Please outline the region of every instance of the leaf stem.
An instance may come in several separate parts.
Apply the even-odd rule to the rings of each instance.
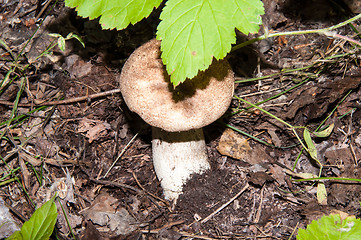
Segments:
[[[252,44],[258,41],[263,40],[269,38],[288,35],[293,35],[312,34],[316,33],[321,34],[323,34],[329,37],[340,38],[350,41],[360,46],[361,46],[361,43],[357,41],[331,32],[333,30],[341,27],[361,18],[361,13],[351,18],[338,24],[334,25],[330,27],[319,29],[304,30],[296,31],[290,31],[284,32],[270,33],[272,34],[267,33],[261,36],[252,39],[232,47],[231,52],[232,52],[241,48]]]
[[[297,182],[310,181],[314,181],[325,180],[329,180],[346,181],[352,181],[361,182],[361,179],[351,178],[335,177],[319,177],[315,178],[310,178],[298,179],[294,179],[292,180]]]
[[[249,102],[246,100],[237,96],[235,96],[235,98],[261,111],[265,113],[271,117],[282,123],[292,130],[294,134],[302,146],[307,150],[309,149],[306,147],[301,139],[297,133],[295,129],[298,128],[305,128],[303,127],[295,127],[285,121],[281,119],[269,112],[250,102]]]

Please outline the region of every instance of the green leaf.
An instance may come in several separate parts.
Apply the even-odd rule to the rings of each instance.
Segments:
[[[57,43],[58,41],[58,46],[61,51],[65,51],[65,39],[63,37],[59,37]]]
[[[313,220],[311,224],[308,225],[306,229],[299,229],[297,237],[297,240],[311,240],[309,239],[316,240],[359,240],[361,235],[361,223],[360,219],[356,219],[351,217],[347,217],[346,219],[341,219],[340,214],[334,215],[324,216],[317,221]]]
[[[307,150],[311,157],[315,160],[320,164],[317,154],[317,150],[311,138],[311,136],[309,131],[306,127],[304,130],[304,139],[306,143],[308,149]]]
[[[317,187],[317,200],[320,205],[327,205],[327,193],[326,188],[323,182],[318,182]]]
[[[75,7],[78,12],[78,15],[84,17],[89,17],[90,19],[94,19],[100,16],[100,23],[104,29],[122,29],[126,28],[130,24],[134,24],[138,22],[144,18],[149,16],[153,9],[159,6],[162,0],[66,0],[65,2],[67,7]]]
[[[76,39],[85,49],[85,44],[81,37],[76,34],[71,32],[71,33],[68,34],[65,40],[68,40],[73,38]]]
[[[262,0],[168,0],[164,8],[160,17],[162,21],[158,27],[157,38],[163,41],[161,45],[163,63],[166,65],[167,72],[171,75],[171,81],[175,86],[182,82],[187,78],[192,78],[197,75],[199,70],[206,70],[212,62],[214,58],[218,60],[224,58],[231,48],[231,44],[235,43],[236,39],[235,34],[235,27],[245,34],[257,32],[262,21],[261,16],[264,12]],[[121,29],[125,28],[130,24],[134,24],[150,14],[153,9],[159,6],[162,0],[69,0],[64,1],[67,6],[76,8],[78,15],[92,19],[100,17],[100,22],[103,28],[108,29]]]
[[[56,196],[54,196],[48,201],[35,211],[29,220],[23,224],[21,230],[16,232],[11,236],[7,239],[26,240],[48,240],[51,235],[53,231],[56,222],[57,216],[57,209],[54,200]]]
[[[218,60],[224,58],[231,48],[231,44],[235,43],[236,39],[235,34],[235,27],[247,35],[250,32],[257,32],[261,23],[261,19],[260,15],[264,13],[262,1],[256,0],[168,0],[160,16],[161,20],[157,30],[157,39],[162,40],[161,46],[163,63],[166,65],[167,72],[171,75],[171,81],[175,86],[182,82],[187,78],[192,78],[197,75],[199,70],[206,70],[212,62],[214,58]]]
[[[262,1],[257,0],[231,0],[234,1],[234,6],[237,6],[236,11],[236,12],[233,16],[232,20],[238,30],[245,34],[258,32],[259,28],[259,27],[262,23],[261,15],[264,14],[264,10]],[[233,5],[229,7],[232,9]]]
[[[20,231],[15,231],[17,232],[14,232],[11,236],[6,239],[7,240],[23,240],[23,238],[21,234],[20,235]]]
[[[65,41],[69,40],[74,38],[74,39],[78,40],[79,43],[84,47],[85,47],[85,44],[81,38],[81,37],[76,34],[71,32],[65,38],[61,35],[57,33],[49,33],[48,35],[52,37],[57,38],[57,42],[58,46],[61,51],[65,51],[66,45],[65,46]]]
[[[324,137],[328,137],[332,132],[334,127],[334,123],[333,123],[330,125],[325,129],[321,131],[317,132],[313,132],[313,134],[317,137],[323,138]]]

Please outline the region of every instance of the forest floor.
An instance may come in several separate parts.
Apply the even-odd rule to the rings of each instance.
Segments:
[[[335,177],[361,179],[361,128],[361,79],[358,29],[361,29],[361,20],[333,30],[338,34],[334,39],[321,34],[288,35],[265,39],[230,53],[228,59],[236,75],[235,97],[226,116],[204,128],[211,170],[202,175],[195,175],[184,187],[184,192],[175,205],[165,200],[153,169],[151,147],[151,128],[127,108],[119,91],[117,79],[124,63],[135,49],[155,36],[160,10],[156,11],[148,18],[122,31],[102,30],[97,20],[78,18],[74,10],[64,7],[64,2],[26,0],[16,1],[0,0],[0,175],[0,208],[9,209],[15,222],[20,226],[30,218],[35,209],[58,192],[59,197],[56,203],[59,215],[53,238],[66,239],[295,239],[299,228],[304,228],[313,220],[337,211],[360,217],[361,185],[353,181],[295,181],[305,177]],[[263,0],[266,10],[259,36],[267,29],[269,33],[326,28],[349,19],[361,11],[357,1],[347,1],[349,7],[341,1],[314,0]],[[295,134],[303,138],[304,127],[315,131],[334,124],[330,137],[313,138],[319,164],[303,149]],[[85,43],[85,48],[75,39],[67,41],[65,51],[60,50],[49,33],[56,33],[66,37],[70,32],[79,35]],[[5,237],[14,229],[9,224],[0,228],[0,238]],[[257,108],[251,108],[241,98],[280,118],[275,118]],[[252,39],[258,35],[245,36],[238,33],[238,42]]]

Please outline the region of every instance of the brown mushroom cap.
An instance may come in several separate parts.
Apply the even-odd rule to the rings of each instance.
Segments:
[[[214,61],[208,70],[201,72],[193,79],[188,79],[183,83],[174,88],[167,73],[160,57],[160,41],[153,39],[135,50],[124,65],[119,79],[121,92],[126,103],[130,110],[136,112],[146,122],[152,126],[158,127],[166,131],[171,132],[184,131],[201,128],[213,122],[223,115],[229,107],[234,91],[234,74],[230,66],[226,60]]]

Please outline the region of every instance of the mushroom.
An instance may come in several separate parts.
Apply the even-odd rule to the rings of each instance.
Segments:
[[[121,92],[125,102],[130,110],[137,113],[145,122],[152,126],[152,149],[154,169],[163,189],[165,198],[169,200],[176,200],[181,193],[183,185],[194,174],[202,174],[211,167],[208,161],[206,146],[202,128],[218,119],[225,113],[229,106],[234,92],[234,73],[226,60],[218,61],[214,60],[209,69],[198,74],[195,78],[189,79],[175,87],[171,84],[170,79],[161,60],[160,41],[153,39],[134,51],[124,65],[119,80]]]

